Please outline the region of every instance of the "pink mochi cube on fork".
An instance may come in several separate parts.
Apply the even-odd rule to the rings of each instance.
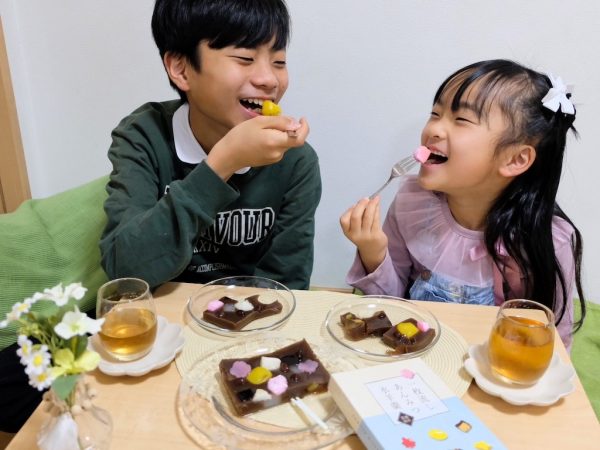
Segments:
[[[431,152],[427,147],[423,146],[419,146],[415,151],[413,155],[415,159],[416,160],[422,164],[426,162],[429,157],[431,153]]]

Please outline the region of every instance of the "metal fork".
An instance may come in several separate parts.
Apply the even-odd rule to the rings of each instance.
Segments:
[[[393,179],[398,177],[403,176],[408,173],[410,169],[414,167],[418,163],[412,155],[411,155],[404,158],[393,165],[391,173],[389,179],[376,191],[371,195],[370,195],[369,199],[372,199],[384,189]]]

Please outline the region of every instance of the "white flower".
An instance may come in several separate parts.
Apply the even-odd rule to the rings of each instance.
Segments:
[[[69,339],[76,335],[94,334],[100,331],[102,325],[105,319],[104,318],[95,320],[88,317],[85,313],[81,313],[77,307],[75,307],[75,311],[65,313],[60,323],[55,326],[54,330],[62,339]]]
[[[34,375],[38,375],[45,371],[48,366],[50,365],[51,355],[46,345],[41,345],[39,348],[35,349],[28,355],[22,357],[26,364],[25,372],[31,377]]]
[[[54,301],[58,307],[63,306],[68,302],[70,298],[74,298],[79,301],[85,294],[87,290],[86,288],[82,287],[81,283],[73,283],[67,286],[63,290],[62,283],[59,284],[50,289],[45,289],[43,293],[37,293],[33,296],[36,301],[41,299]]]
[[[20,313],[19,308],[20,303],[16,303],[18,304],[13,305],[13,309],[8,313],[6,315],[6,319],[0,322],[0,328],[5,328],[11,323],[9,322],[15,321],[19,319],[21,315],[21,311]]]
[[[39,373],[28,373],[29,377],[29,384],[34,387],[41,391],[51,386],[51,385],[55,378],[53,376],[51,372],[51,368],[44,368],[44,370]]]
[[[39,292],[35,292],[32,298],[34,303],[37,302],[37,301],[45,298],[44,294]]]
[[[68,302],[69,298],[64,292],[61,282],[59,284],[51,288],[52,289],[47,288],[44,290],[43,295],[40,299],[49,300],[54,301],[58,307],[63,306]]]
[[[19,335],[17,342],[20,348],[17,351],[17,355],[21,357],[21,364],[27,365],[28,358],[29,358],[33,351],[33,345],[32,341],[30,341],[26,335]]]
[[[15,303],[12,307],[11,312],[6,314],[6,320],[0,322],[0,328],[5,328],[12,321],[18,320],[22,314],[28,313],[31,308],[31,305],[36,302],[31,298],[26,298],[23,302],[19,302]]]
[[[64,295],[68,298],[72,297],[76,299],[77,300],[81,300],[84,296],[87,290],[86,288],[82,287],[82,283],[73,283],[65,287],[64,291]]]

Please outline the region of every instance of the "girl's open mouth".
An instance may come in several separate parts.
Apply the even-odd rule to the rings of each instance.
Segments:
[[[449,158],[445,155],[439,152],[435,151],[431,151],[431,152],[428,159],[426,160],[425,164],[441,164],[445,163],[448,159]]]

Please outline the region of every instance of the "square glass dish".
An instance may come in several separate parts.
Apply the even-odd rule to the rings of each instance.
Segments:
[[[306,450],[320,448],[338,441],[351,434],[353,430],[337,406],[329,392],[306,395],[302,400],[326,426],[325,430],[289,402],[243,416],[238,416],[225,391],[219,369],[220,362],[225,359],[257,357],[268,354],[295,343],[295,340],[274,332],[267,332],[247,340],[241,339],[202,355],[182,379],[177,398],[177,407],[182,427],[202,448],[220,448],[240,450],[278,450],[283,449]],[[309,342],[316,355],[329,373],[356,369],[355,359],[346,357],[330,344]]]

